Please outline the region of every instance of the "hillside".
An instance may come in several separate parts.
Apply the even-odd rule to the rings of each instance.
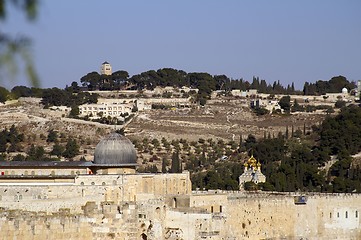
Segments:
[[[296,129],[303,129],[305,125],[308,130],[313,124],[321,122],[325,115],[323,114],[309,114],[303,113],[284,116],[285,115],[274,115],[256,116],[247,106],[237,101],[227,103],[212,103],[200,108],[190,108],[167,110],[150,110],[143,112],[139,112],[130,124],[125,129],[126,134],[129,138],[141,140],[146,137],[151,139],[156,138],[160,141],[163,137],[170,141],[177,139],[185,139],[191,141],[198,141],[199,138],[229,141],[232,140],[238,142],[241,134],[244,139],[250,134],[254,134],[258,138],[262,138],[265,133],[275,136],[280,132],[285,132],[287,125],[291,130],[291,125]],[[20,98],[19,100],[11,101],[4,105],[0,105],[0,120],[2,129],[9,128],[14,124],[27,138],[22,144],[24,150],[26,151],[31,144],[45,146],[46,149],[51,149],[51,145],[44,140],[50,130],[54,130],[68,137],[75,138],[80,144],[82,153],[87,159],[91,159],[94,148],[101,138],[110,132],[116,130],[118,127],[70,118],[66,118],[67,112],[45,109],[40,103],[40,99],[34,98]]]

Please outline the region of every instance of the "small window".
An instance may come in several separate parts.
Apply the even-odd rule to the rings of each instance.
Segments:
[[[358,211],[355,212],[355,217],[358,218]]]
[[[95,183],[93,182],[91,182],[91,185],[95,185]]]
[[[81,182],[81,185],[84,185],[84,182]]]
[[[340,216],[338,211],[337,216],[338,219]]]
[[[348,218],[348,212],[346,210],[345,214],[345,218]]]
[[[104,182],[102,182],[102,185],[105,186],[107,184]]]

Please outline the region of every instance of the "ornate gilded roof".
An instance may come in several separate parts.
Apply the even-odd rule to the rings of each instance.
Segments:
[[[261,166],[260,162],[259,162],[255,159],[253,155],[247,160],[247,162],[243,165],[246,167],[253,167],[255,169],[260,167]]]

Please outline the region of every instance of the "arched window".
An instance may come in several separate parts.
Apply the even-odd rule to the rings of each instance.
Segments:
[[[147,240],[148,239],[146,234],[144,233],[141,234],[141,239],[143,240]]]

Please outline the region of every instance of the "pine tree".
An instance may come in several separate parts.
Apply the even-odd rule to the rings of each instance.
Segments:
[[[79,146],[77,144],[76,140],[74,139],[69,138],[66,145],[65,150],[63,153],[63,157],[68,158],[72,158],[76,156],[79,152]]]
[[[51,152],[52,155],[57,155],[55,156],[60,157],[62,154],[64,150],[63,146],[62,146],[57,143],[56,144],[55,143]]]

